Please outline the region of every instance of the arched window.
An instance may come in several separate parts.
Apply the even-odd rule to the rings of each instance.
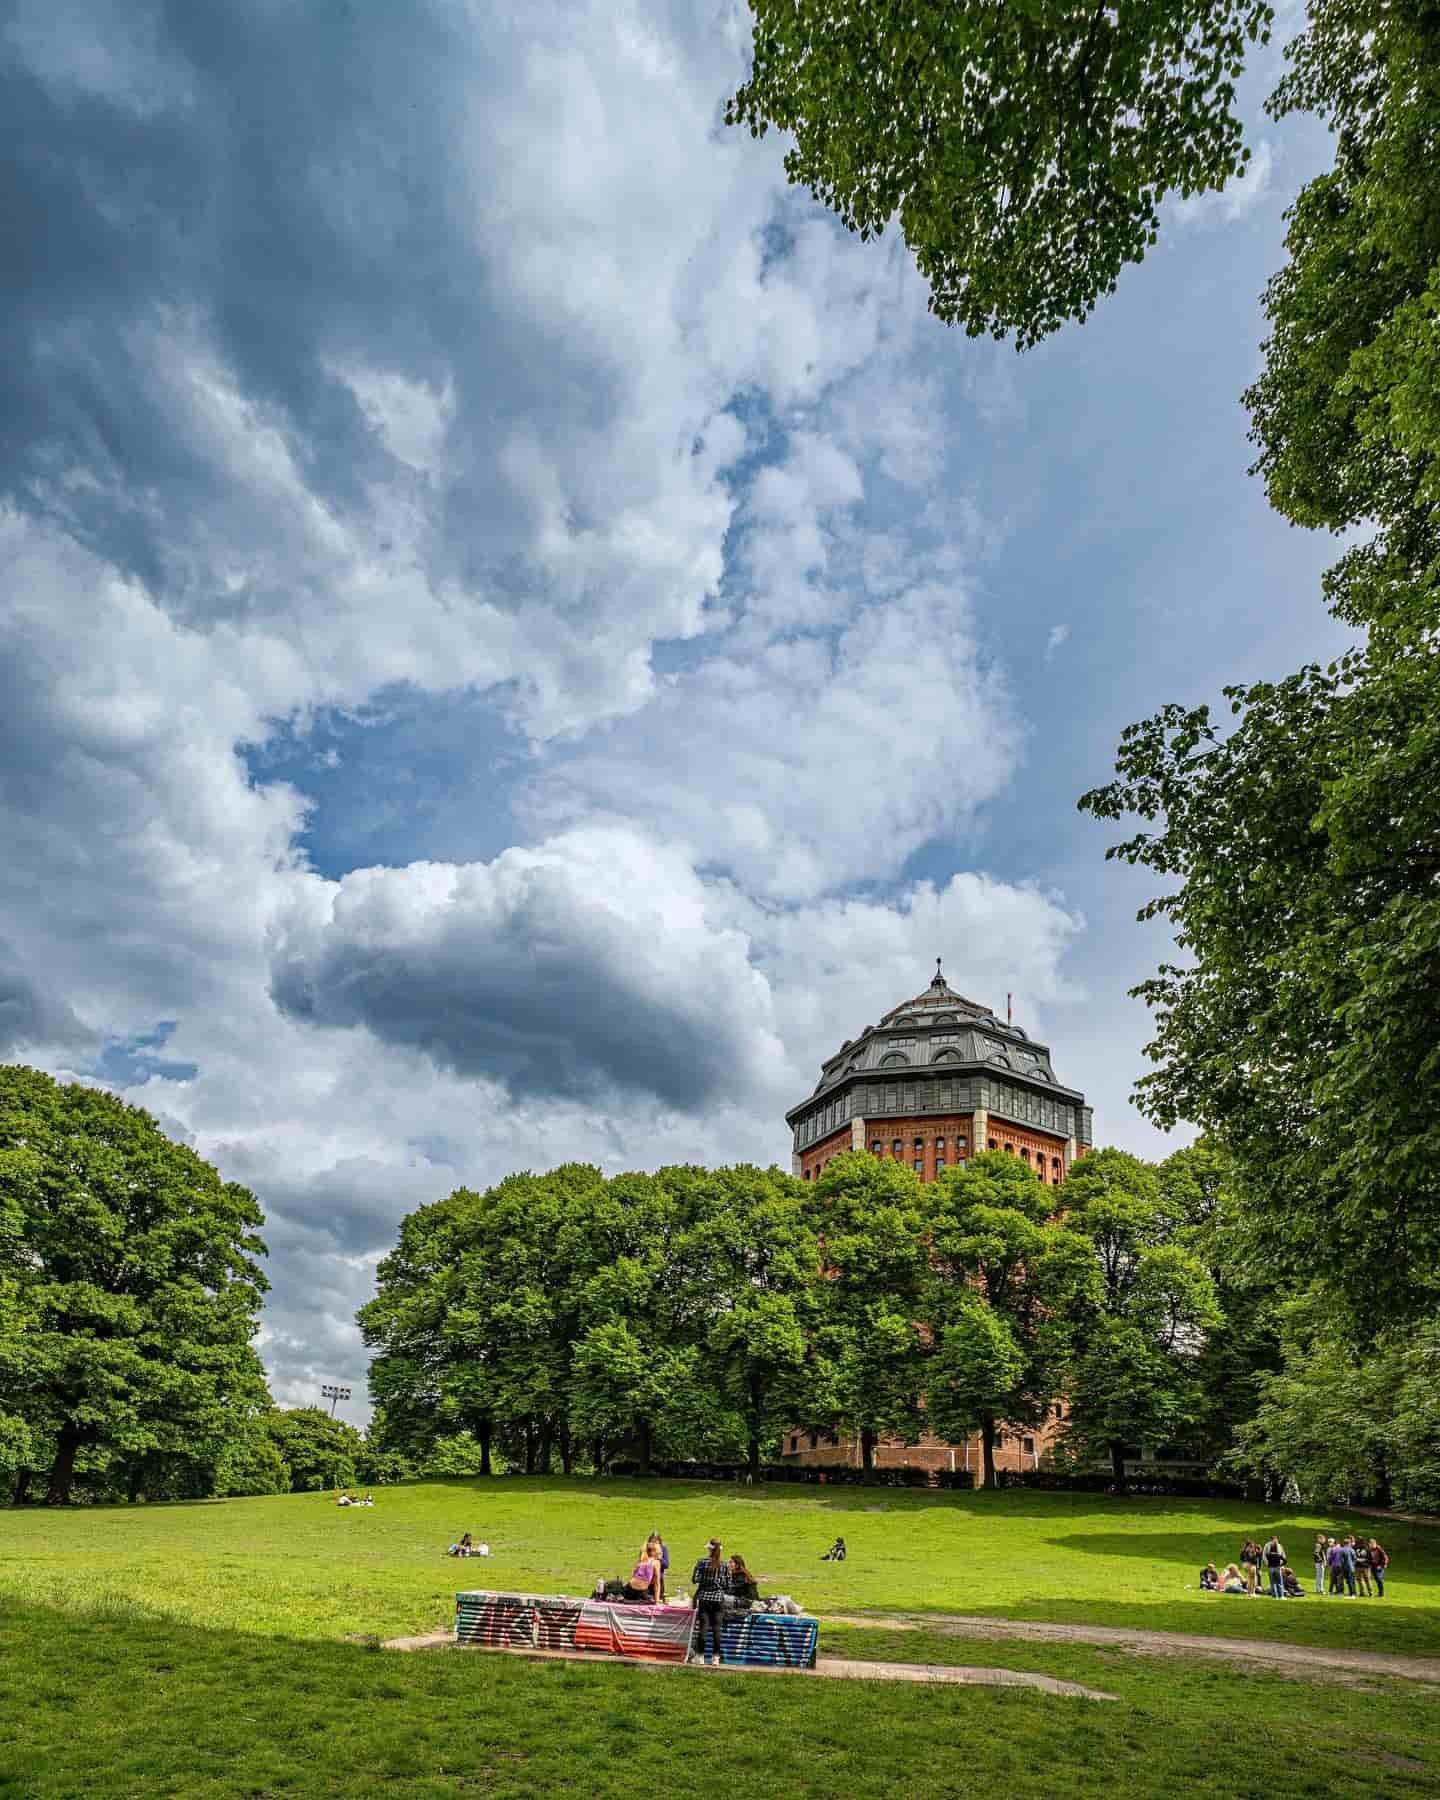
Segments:
[[[946,1166],[946,1157],[942,1154],[937,1153],[936,1160],[936,1170],[938,1174],[944,1170]]]
[[[999,1147],[997,1140],[990,1138],[988,1141],[988,1150],[993,1151]]]
[[[923,1175],[924,1171],[924,1164],[923,1157],[915,1157],[913,1164],[914,1172],[918,1175]]]
[[[913,1147],[916,1152],[923,1152],[924,1145],[924,1141],[922,1137],[916,1136],[913,1141]]]
[[[899,1052],[893,1051],[881,1056],[879,1066],[887,1066],[908,1065],[909,1057]]]

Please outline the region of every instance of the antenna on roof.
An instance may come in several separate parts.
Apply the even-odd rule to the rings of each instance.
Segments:
[[[942,961],[941,957],[937,956],[936,963],[936,972],[933,980],[932,985],[937,986],[943,986],[944,984],[941,965]]]

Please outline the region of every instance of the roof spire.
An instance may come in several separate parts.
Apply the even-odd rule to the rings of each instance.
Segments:
[[[942,961],[941,957],[937,956],[936,963],[936,972],[931,985],[938,988],[943,988],[945,985],[941,965]]]

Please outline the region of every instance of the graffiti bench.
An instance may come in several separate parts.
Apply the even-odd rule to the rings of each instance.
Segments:
[[[470,1590],[456,1594],[456,1640],[458,1644],[499,1649],[580,1652],[648,1662],[683,1662],[689,1659],[697,1614],[689,1606],[638,1606],[590,1599]],[[818,1644],[818,1621],[810,1617],[749,1611],[728,1616],[722,1629],[725,1661],[751,1667],[814,1669]]]

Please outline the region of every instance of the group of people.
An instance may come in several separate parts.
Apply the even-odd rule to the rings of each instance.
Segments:
[[[337,1505],[342,1507],[359,1506],[374,1506],[373,1496],[367,1491],[362,1498],[355,1496],[347,1490],[337,1493]]]
[[[690,1602],[697,1615],[697,1638],[704,1665],[712,1665],[712,1647],[716,1662],[723,1661],[723,1623],[727,1612],[746,1610],[760,1600],[758,1581],[739,1552],[726,1557],[720,1540],[712,1538],[692,1569]],[[650,1533],[629,1576],[623,1581],[597,1581],[596,1597],[623,1604],[656,1605],[666,1604],[670,1556],[663,1538],[658,1531]]]
[[[472,1556],[489,1557],[490,1549],[488,1543],[475,1543],[471,1533],[467,1531],[459,1539],[448,1547],[446,1554],[454,1557],[465,1558]]]
[[[1319,1533],[1313,1548],[1314,1592],[1318,1595],[1329,1594],[1354,1597],[1358,1594],[1384,1596],[1384,1578],[1391,1559],[1375,1538],[1364,1539],[1352,1534],[1342,1539]],[[1199,1573],[1201,1591],[1254,1597],[1260,1592],[1262,1570],[1268,1581],[1268,1594],[1275,1598],[1302,1598],[1306,1592],[1291,1566],[1284,1545],[1274,1533],[1263,1546],[1248,1538],[1240,1551],[1239,1564],[1229,1563],[1221,1575],[1212,1561]]]

